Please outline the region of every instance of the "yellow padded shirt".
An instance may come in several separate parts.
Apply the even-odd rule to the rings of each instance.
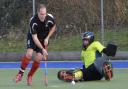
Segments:
[[[96,51],[102,52],[101,51],[105,48],[99,41],[95,41],[89,45],[86,50],[84,49],[82,49],[81,56],[81,58],[86,68],[88,68],[93,62],[94,64],[94,62],[96,58]]]

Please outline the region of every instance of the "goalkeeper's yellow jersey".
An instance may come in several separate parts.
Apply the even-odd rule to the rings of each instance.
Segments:
[[[86,68],[88,68],[93,62],[94,64],[94,62],[96,58],[96,51],[102,52],[101,51],[105,48],[99,41],[95,41],[89,45],[86,50],[84,49],[82,49],[81,56],[81,58]]]

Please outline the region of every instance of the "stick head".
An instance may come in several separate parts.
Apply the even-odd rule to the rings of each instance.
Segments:
[[[48,80],[46,76],[44,82],[44,83],[47,88],[48,85]]]

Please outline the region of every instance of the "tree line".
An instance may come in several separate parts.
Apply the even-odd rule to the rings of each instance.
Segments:
[[[63,34],[72,33],[70,32],[76,33],[80,32],[84,30],[95,30],[100,29],[101,20],[100,9],[100,0],[35,0],[36,2],[36,8],[39,3],[45,3],[48,9],[48,12],[53,14],[56,20],[57,26],[57,27],[61,32]],[[18,32],[17,31],[24,34],[28,29],[29,18],[32,16],[32,0],[1,0],[0,3],[0,36],[2,35],[9,34],[10,29],[16,28],[14,29],[16,30],[11,30],[14,32]],[[128,0],[104,0],[104,20],[105,28],[110,30],[114,28],[124,28],[128,26]]]

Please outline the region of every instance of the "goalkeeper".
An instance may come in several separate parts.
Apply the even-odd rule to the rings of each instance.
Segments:
[[[82,48],[81,57],[83,64],[83,68],[79,69],[71,70],[60,70],[58,73],[58,77],[60,80],[69,81],[75,80],[76,81],[85,81],[98,80],[102,80],[100,79],[105,78],[105,80],[111,80],[113,76],[112,65],[110,61],[109,60],[109,56],[115,56],[116,50],[117,50],[117,46],[113,44],[108,44],[107,47],[103,46],[99,41],[94,41],[94,34],[91,32],[86,32],[82,34],[82,43],[83,41]]]

